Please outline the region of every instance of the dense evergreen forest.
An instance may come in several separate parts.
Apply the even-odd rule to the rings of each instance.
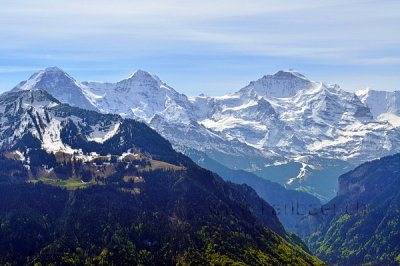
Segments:
[[[176,174],[159,171],[145,177],[147,186],[138,194],[121,190],[118,186],[107,185],[103,186],[97,185],[82,189],[68,190],[40,183],[0,184],[0,243],[1,263],[14,265],[39,263],[46,264],[96,264],[165,265],[182,264],[197,265],[242,263],[254,265],[268,264],[281,265],[292,263],[298,265],[322,264],[318,260],[266,227],[251,213],[245,202],[232,201],[228,197],[241,197],[233,194],[238,192],[225,186],[229,193],[221,197],[216,195],[221,188],[217,183],[215,189],[206,192],[204,187],[192,185],[198,181],[185,177],[176,178]]]

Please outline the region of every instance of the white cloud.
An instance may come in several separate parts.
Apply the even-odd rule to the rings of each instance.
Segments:
[[[183,1],[173,0],[142,1],[122,0],[117,1],[93,0],[59,0],[15,1],[3,0],[0,12],[0,51],[12,50],[17,51],[56,49],[64,50],[86,50],[101,54],[105,51],[112,53],[120,53],[122,49],[128,53],[147,51],[164,51],[176,53],[199,49],[230,52],[250,55],[295,57],[332,63],[362,64],[366,63],[397,64],[400,53],[400,35],[398,31],[400,24],[400,1],[336,0],[313,1],[309,0],[290,1],[264,0]],[[390,54],[376,54],[390,50]]]
[[[36,71],[39,69],[37,68],[26,67],[22,67],[4,66],[0,66],[0,73],[10,73],[21,72]]]

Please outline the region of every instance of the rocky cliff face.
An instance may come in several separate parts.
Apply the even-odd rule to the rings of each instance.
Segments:
[[[339,188],[338,195],[325,205],[306,216],[298,226],[298,230],[306,239],[311,249],[315,254],[329,263],[347,265],[370,264],[375,265],[379,264],[396,265],[395,260],[400,251],[400,235],[399,231],[400,213],[400,153],[366,163],[339,177]]]

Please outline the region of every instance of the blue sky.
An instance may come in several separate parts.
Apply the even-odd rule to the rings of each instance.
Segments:
[[[367,87],[383,90],[399,90],[400,78],[400,0],[369,1],[365,0],[330,0],[318,1],[302,0],[292,1],[280,0],[224,1],[208,0],[196,1],[160,0],[154,1],[116,0],[112,1],[96,0],[34,0],[1,0],[0,19],[0,92],[10,89],[20,81],[26,79],[34,72],[48,66],[60,66],[78,80],[117,81],[126,77],[136,69],[144,69],[156,74],[165,82],[179,91],[191,95],[201,94],[220,95],[238,90],[250,81],[282,69],[295,69],[313,80],[337,83],[343,88],[350,91]]]

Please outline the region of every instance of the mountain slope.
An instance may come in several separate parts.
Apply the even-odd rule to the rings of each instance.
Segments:
[[[132,264],[153,264],[172,265],[177,263],[203,265],[233,263],[286,265],[290,263],[306,265],[317,265],[322,263],[266,228],[246,209],[245,205],[234,205],[237,209],[229,209],[229,199],[219,200],[218,196],[208,195],[205,200],[214,208],[200,203],[199,197],[206,196],[203,191],[190,184],[194,181],[184,180],[174,185],[168,182],[175,180],[170,176],[158,176],[154,175],[142,196],[135,196],[129,193],[119,191],[109,186],[98,186],[70,192],[40,184],[0,185],[1,196],[0,217],[2,224],[0,240],[1,263],[11,262],[15,264],[28,263],[70,263],[81,264],[87,262],[113,264],[127,263]],[[172,189],[169,193],[163,186]]]
[[[339,177],[339,187],[338,196],[321,208],[322,212],[316,212],[304,219],[299,226],[303,231],[303,236],[307,237],[307,241],[311,249],[321,258],[330,263],[337,263],[341,265],[353,265],[357,264],[376,265],[399,265],[394,261],[400,255],[400,234],[399,230],[400,214],[400,153],[363,164],[352,171]]]
[[[197,164],[210,170],[220,175],[223,179],[240,185],[245,184],[253,188],[257,194],[271,205],[287,231],[292,232],[296,230],[295,226],[303,217],[304,213],[321,205],[320,201],[315,197],[305,192],[286,189],[281,185],[259,177],[246,171],[240,170],[232,170],[213,160],[203,154],[193,151],[187,153]]]
[[[311,256],[298,245],[305,245],[286,233],[274,213],[266,213],[263,221],[258,219],[247,199],[237,188],[226,183],[215,174],[199,167],[184,155],[174,151],[170,143],[143,123],[115,115],[103,114],[62,104],[43,90],[25,90],[0,96],[0,118],[2,125],[0,136],[0,258],[1,264],[68,263],[143,264],[160,265],[191,264],[202,265],[232,263],[285,265],[289,263],[309,265],[322,264],[319,260]]]
[[[370,108],[373,115],[377,120],[386,121],[390,122],[394,126],[400,127],[400,91],[395,91],[391,92],[385,91],[378,91],[370,89],[356,91],[357,96],[361,99],[361,101],[365,104]]]

